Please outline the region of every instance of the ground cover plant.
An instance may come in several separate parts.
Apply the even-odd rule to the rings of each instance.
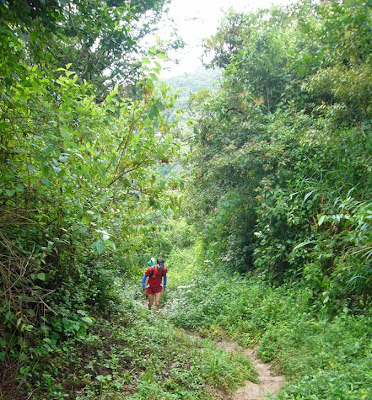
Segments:
[[[192,264],[188,264],[186,285],[192,285],[188,289],[175,291],[170,296],[168,307],[169,319],[177,326],[197,331],[203,336],[213,337],[217,340],[226,336],[247,347],[257,344],[259,356],[265,361],[272,362],[277,369],[288,377],[288,382],[277,398],[282,399],[368,399],[371,395],[371,336],[372,320],[370,315],[352,315],[346,309],[333,318],[329,315],[326,305],[317,302],[313,292],[303,283],[288,283],[275,288],[262,278],[253,275],[241,276],[213,262],[207,262],[200,258]],[[176,280],[175,285],[185,281],[185,268],[175,265],[174,276]],[[194,249],[190,252],[194,255],[199,253]]]
[[[212,90],[205,88],[191,96],[185,113],[175,110],[178,94],[158,78],[166,47],[177,47],[179,43],[144,45],[139,41],[154,30],[152,23],[160,18],[168,1],[86,0],[17,1],[1,0],[0,11],[0,396],[7,400],[42,399],[179,399],[211,399],[225,396],[246,378],[256,379],[247,359],[215,349],[212,343],[192,336],[216,339],[227,337],[246,347],[258,344],[258,353],[289,378],[278,399],[370,399],[371,395],[372,205],[372,52],[371,43],[372,9],[366,0],[301,1],[284,8],[273,8],[252,13],[227,12],[215,34],[203,42],[210,67],[218,66],[222,81]],[[169,269],[169,290],[164,297],[165,311],[156,318],[142,307],[140,278],[150,256],[163,256]]]
[[[92,316],[119,300],[112,293],[115,271],[126,268],[130,258],[136,256],[137,241],[149,227],[143,224],[146,212],[157,204],[172,202],[164,193],[169,185],[178,185],[170,179],[163,179],[158,170],[161,160],[171,158],[177,151],[178,145],[172,138],[177,122],[166,113],[173,108],[175,98],[164,83],[155,86],[160,68],[157,60],[166,56],[161,48],[150,48],[143,60],[138,60],[139,50],[136,40],[151,30],[149,25],[134,32],[130,29],[149,11],[160,14],[164,1],[153,1],[148,4],[119,1],[25,2],[4,1],[0,5],[1,54],[0,65],[0,123],[1,127],[0,148],[0,356],[1,395],[7,397],[31,397],[34,391],[28,382],[38,386],[49,385],[43,359],[66,348],[63,343],[84,340],[93,322]],[[121,63],[121,71],[109,77],[102,72],[113,65]],[[136,71],[126,84],[120,81],[126,74],[124,70]],[[130,59],[122,60],[123,52]]]
[[[143,299],[137,295],[138,290],[137,286],[127,286],[121,288],[126,294],[130,293],[133,298],[128,297],[123,301],[124,307],[117,307],[103,319],[100,315],[95,319],[88,334],[83,340],[66,341],[60,351],[50,357],[47,361],[41,380],[35,383],[34,399],[49,397],[56,399],[159,399],[211,399],[222,398],[242,384],[245,379],[254,380],[256,376],[253,368],[247,359],[243,356],[217,349],[212,341],[189,335],[181,329],[176,328],[168,323],[161,314],[150,312],[143,305]]]

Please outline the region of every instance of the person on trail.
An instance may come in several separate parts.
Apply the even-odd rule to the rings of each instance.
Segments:
[[[149,266],[145,272],[142,279],[142,285],[143,293],[148,295],[148,306],[149,310],[151,310],[155,298],[156,310],[159,311],[160,301],[162,294],[166,288],[167,279],[166,275],[167,273],[167,269],[164,265],[164,261],[161,257],[157,259],[157,264]],[[146,280],[148,277],[148,285],[146,290]],[[163,279],[163,286],[162,283],[162,277]]]

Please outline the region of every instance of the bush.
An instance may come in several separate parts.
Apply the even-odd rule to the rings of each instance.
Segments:
[[[371,395],[371,377],[366,371],[370,370],[372,360],[370,334],[372,327],[372,318],[362,315],[356,316],[350,315],[347,308],[340,312],[335,317],[331,317],[326,306],[322,308],[320,303],[314,298],[312,290],[306,287],[306,281],[294,284],[288,283],[278,287],[273,287],[259,277],[253,275],[244,277],[223,270],[221,266],[210,265],[206,268],[199,268],[197,276],[191,280],[196,285],[188,290],[180,290],[169,296],[169,319],[178,326],[199,331],[203,335],[210,337],[228,336],[244,346],[259,344],[258,353],[263,360],[273,362],[277,369],[285,373],[289,379],[288,385],[282,390],[279,398],[313,399],[368,399]]]

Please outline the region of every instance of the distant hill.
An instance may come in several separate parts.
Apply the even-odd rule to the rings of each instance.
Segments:
[[[183,108],[186,104],[190,94],[196,92],[202,88],[207,88],[213,90],[216,82],[218,81],[221,75],[221,70],[215,69],[206,69],[203,67],[197,67],[194,71],[166,79],[164,81],[175,89],[181,89],[182,91],[179,96],[178,104],[177,104],[179,108]]]
[[[215,69],[207,69],[203,67],[199,67],[191,72],[169,78],[165,80],[170,85],[175,88],[181,88],[189,93],[194,92],[204,87],[213,88],[213,84],[220,78],[221,74],[221,70]]]

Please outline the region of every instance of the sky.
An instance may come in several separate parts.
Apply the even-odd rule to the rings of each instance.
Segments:
[[[191,72],[201,65],[200,58],[202,54],[202,50],[201,45],[202,39],[213,35],[216,31],[224,12],[231,7],[238,11],[253,11],[262,8],[266,8],[272,5],[281,5],[288,4],[291,0],[172,0],[169,9],[169,15],[175,22],[181,36],[186,43],[185,50],[178,50],[177,54],[169,54],[172,59],[176,57],[179,59],[179,64],[169,63],[162,73],[164,78],[182,74],[186,72]],[[167,35],[167,28],[165,27],[160,29],[159,36],[162,37]]]

